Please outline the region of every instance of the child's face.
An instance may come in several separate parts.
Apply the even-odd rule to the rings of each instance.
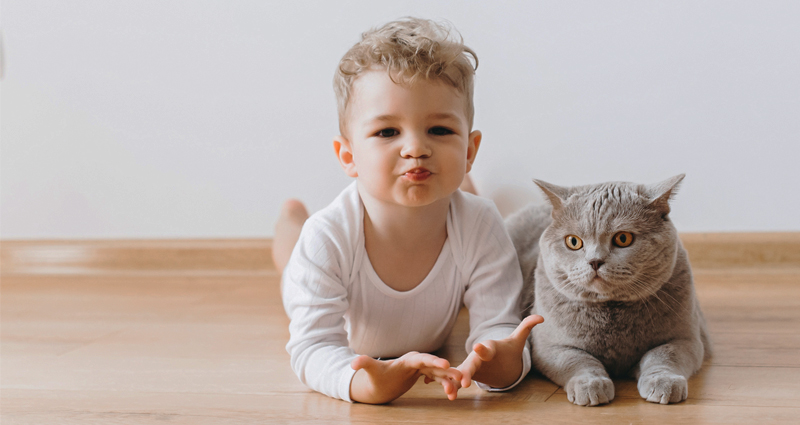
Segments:
[[[347,138],[339,136],[334,143],[340,162],[348,175],[358,178],[359,185],[373,197],[384,202],[410,207],[423,206],[447,198],[458,188],[473,162],[480,143],[481,134],[477,130],[470,133],[466,113],[466,100],[456,89],[441,82],[421,80],[409,86],[397,84],[391,81],[385,70],[374,70],[361,75],[353,84],[353,95],[346,118]]]

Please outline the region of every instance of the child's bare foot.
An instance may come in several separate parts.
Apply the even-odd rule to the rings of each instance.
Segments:
[[[282,204],[281,212],[275,227],[275,236],[273,241],[272,252],[273,261],[279,272],[282,272],[288,262],[292,251],[299,237],[304,222],[308,219],[309,215],[304,205],[299,200],[293,199],[289,199]]]
[[[477,191],[468,173],[464,178],[461,185],[460,186],[460,190],[476,195],[477,195]]]

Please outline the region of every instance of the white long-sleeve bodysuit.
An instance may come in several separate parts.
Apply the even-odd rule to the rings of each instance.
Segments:
[[[425,279],[411,291],[399,292],[383,283],[371,265],[364,244],[364,208],[357,190],[357,182],[353,182],[327,207],[313,215],[306,222],[282,277],[282,293],[284,306],[290,318],[290,340],[286,347],[291,357],[291,365],[300,380],[312,389],[333,397],[350,401],[349,388],[354,372],[349,363],[360,354],[384,358],[398,357],[410,351],[431,352],[442,346],[454,325],[460,308],[465,305],[469,310],[470,333],[466,343],[467,352],[477,342],[508,337],[521,321],[517,298],[523,282],[515,250],[496,209],[490,201],[457,190],[452,196],[447,221],[447,239],[435,264]],[[527,345],[523,354],[523,371],[518,382],[530,371],[530,353]]]

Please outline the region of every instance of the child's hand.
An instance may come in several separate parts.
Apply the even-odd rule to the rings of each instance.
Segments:
[[[419,377],[424,375],[426,384],[435,381],[440,382],[450,401],[455,399],[462,379],[461,372],[457,369],[451,368],[448,361],[430,354],[411,352],[393,360],[377,360],[365,355],[360,356],[352,361],[351,367],[357,371],[351,383],[350,394],[352,400],[364,403],[377,404],[387,403],[397,398],[406,392],[415,384]]]
[[[469,387],[473,379],[495,388],[504,388],[516,382],[522,372],[522,353],[527,339],[533,327],[545,320],[540,315],[531,315],[524,319],[513,333],[507,338],[499,340],[490,340],[475,344],[472,351],[461,365],[456,368],[462,372],[461,387]]]

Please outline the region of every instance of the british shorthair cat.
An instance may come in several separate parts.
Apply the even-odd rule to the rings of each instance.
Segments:
[[[688,378],[698,371],[711,348],[705,321],[696,297],[690,263],[670,217],[670,201],[685,175],[679,175],[653,185],[616,182],[574,187],[562,187],[534,179],[549,200],[548,206],[529,206],[509,217],[505,222],[517,251],[525,283],[522,297],[525,310],[542,316],[547,320],[532,331],[532,361],[535,368],[565,390],[570,401],[579,405],[596,405],[610,402],[616,394],[611,377],[633,377],[638,381],[639,394],[648,401],[663,404],[681,402],[688,397]]]

